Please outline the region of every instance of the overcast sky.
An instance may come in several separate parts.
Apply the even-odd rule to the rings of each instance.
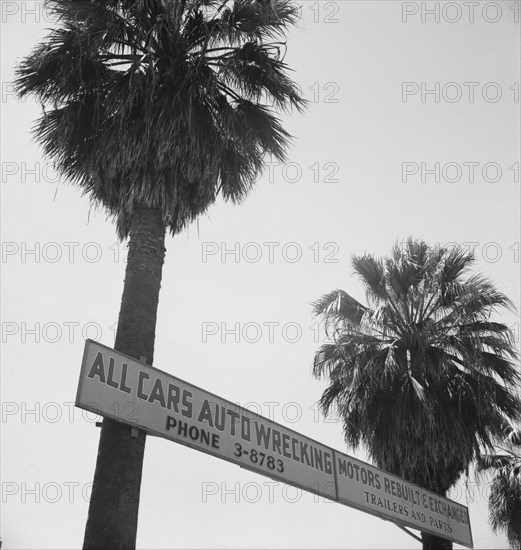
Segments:
[[[237,402],[338,450],[346,451],[340,424],[319,417],[316,405],[325,384],[311,377],[312,358],[322,339],[309,302],[338,287],[364,301],[363,288],[351,273],[350,256],[367,252],[387,254],[394,242],[410,235],[435,243],[457,242],[476,249],[476,266],[520,307],[519,94],[520,68],[519,1],[492,2],[304,1],[300,25],[288,35],[286,60],[310,104],[307,113],[283,115],[287,129],[295,136],[287,165],[271,165],[242,206],[218,204],[183,234],[168,238],[156,336],[155,366],[229,400]],[[91,210],[87,196],[59,179],[30,136],[30,129],[41,110],[30,100],[19,102],[12,93],[13,64],[27,53],[53,23],[37,2],[2,2],[2,402],[2,537],[5,548],[79,548],[82,543],[99,436],[93,416],[73,407],[85,337],[112,347],[123,283],[125,247],[103,212]],[[139,548],[417,548],[419,544],[391,523],[280,484],[167,440],[147,438],[138,535]],[[475,548],[506,548],[506,538],[494,535],[487,523],[487,484],[476,485],[471,476],[467,493],[463,482],[451,496],[469,507]],[[519,338],[519,317],[509,313],[504,318]]]

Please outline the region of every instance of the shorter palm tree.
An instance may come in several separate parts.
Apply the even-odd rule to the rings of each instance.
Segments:
[[[315,314],[323,316],[331,341],[321,346],[314,358],[314,376],[327,378],[329,383],[320,401],[324,413],[336,408],[342,420],[346,442],[353,448],[363,445],[379,467],[444,496],[483,449],[492,449],[494,436],[500,435],[505,418],[516,419],[521,416],[521,404],[516,391],[520,378],[515,362],[516,354],[512,334],[505,324],[494,322],[491,317],[496,310],[512,306],[511,301],[481,274],[467,274],[475,258],[460,247],[447,248],[431,247],[424,242],[410,239],[394,247],[390,257],[377,258],[370,254],[354,257],[352,263],[355,272],[362,280],[369,305],[365,306],[340,289],[325,295],[315,303]],[[449,542],[423,532],[424,548],[450,548]]]
[[[504,430],[504,436],[498,442],[495,453],[482,455],[478,463],[478,472],[494,471],[489,498],[489,520],[494,532],[501,530],[505,531],[511,548],[516,549],[521,548],[521,426],[515,427],[509,423],[505,423]]]

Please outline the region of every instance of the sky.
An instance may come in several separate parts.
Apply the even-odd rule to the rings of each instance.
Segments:
[[[270,164],[243,205],[218,203],[183,233],[168,239],[158,315],[154,366],[274,420],[324,444],[365,460],[363,451],[346,450],[340,423],[320,416],[316,404],[326,383],[311,377],[312,359],[324,337],[312,312],[311,302],[338,287],[364,302],[364,291],[351,269],[351,256],[368,252],[386,255],[395,242],[412,235],[433,244],[458,243],[475,251],[476,266],[520,307],[520,219],[519,162],[520,2],[301,1],[301,20],[288,34],[286,60],[310,105],[306,112],[280,115],[294,139],[285,164]],[[2,494],[1,536],[4,548],[80,548],[82,543],[99,436],[95,416],[73,407],[86,337],[112,347],[124,278],[125,243],[118,243],[113,223],[78,190],[59,178],[30,135],[31,126],[42,111],[32,100],[18,101],[12,91],[13,67],[45,34],[54,21],[38,2],[1,2],[2,167],[1,196],[2,284],[1,456]],[[418,548],[418,543],[390,522],[294,489],[170,441],[149,436],[145,453],[137,545],[141,548]],[[475,548],[507,548],[505,536],[493,534],[487,522],[488,483],[471,478],[456,487],[450,496],[469,507]],[[519,315],[507,312],[501,319],[513,328],[519,343]]]

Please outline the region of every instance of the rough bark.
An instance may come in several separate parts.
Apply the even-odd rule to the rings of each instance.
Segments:
[[[453,546],[452,542],[448,540],[427,533],[421,532],[423,550],[452,550]]]
[[[135,549],[136,541],[140,488],[146,436],[144,431],[138,430],[135,438],[130,426],[105,418],[102,425],[95,472],[83,549]],[[153,362],[156,319],[164,255],[165,228],[158,211],[142,209],[135,213],[130,231],[128,255],[124,286],[116,336],[115,349],[138,359],[144,357],[149,365]]]

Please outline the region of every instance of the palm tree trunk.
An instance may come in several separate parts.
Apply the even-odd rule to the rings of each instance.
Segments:
[[[134,435],[130,426],[105,418],[102,425],[96,466],[84,541],[83,549],[135,549],[140,489],[146,434],[141,429]],[[152,364],[154,351],[155,329],[161,277],[165,251],[165,228],[158,210],[141,209],[134,214],[130,233],[128,255],[123,293],[114,348],[137,359],[144,357],[148,364]]]
[[[452,542],[448,540],[438,537],[434,535],[422,532],[421,534],[422,540],[422,544],[423,550],[452,550],[453,546]]]

